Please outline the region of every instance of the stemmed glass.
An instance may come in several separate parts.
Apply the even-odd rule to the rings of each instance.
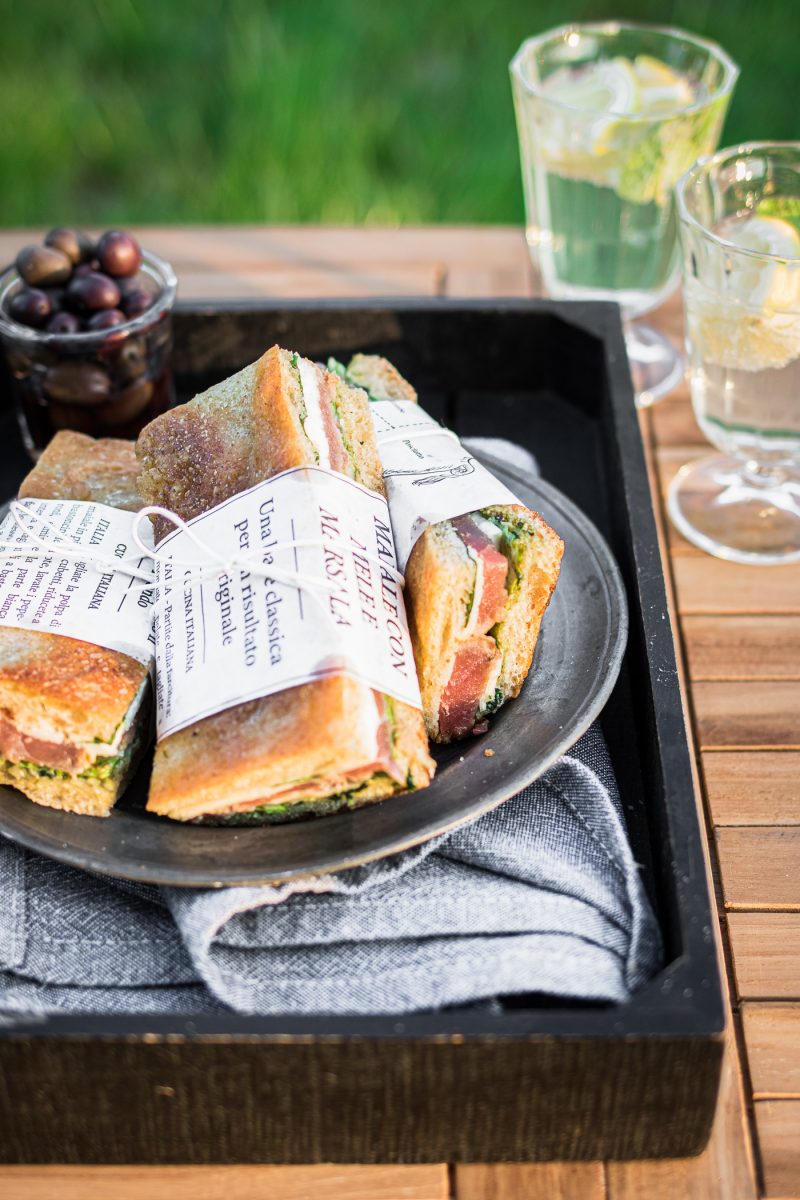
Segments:
[[[558,298],[618,301],[626,321],[626,342],[638,403],[649,404],[676,386],[683,376],[682,360],[668,338],[634,319],[659,305],[676,287],[679,275],[674,185],[693,162],[716,147],[738,68],[718,45],[671,28],[616,23],[567,25],[525,41],[510,65],[519,136],[526,211],[527,240],[547,293]]]
[[[700,428],[720,453],[692,462],[679,471],[668,492],[668,511],[677,528],[692,542],[719,557],[747,563],[780,563],[800,560],[800,143],[763,143],[721,150],[695,164],[677,184],[677,198],[683,249],[687,347],[693,406]]]

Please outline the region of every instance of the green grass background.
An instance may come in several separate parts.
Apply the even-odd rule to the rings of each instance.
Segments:
[[[522,199],[507,63],[524,37],[569,19],[625,17],[676,24],[721,41],[742,68],[723,141],[800,137],[798,110],[797,0],[618,0],[612,5],[589,0],[554,3],[549,0],[34,0],[0,0],[0,224],[195,222],[305,222],[389,224],[404,222],[522,222]]]

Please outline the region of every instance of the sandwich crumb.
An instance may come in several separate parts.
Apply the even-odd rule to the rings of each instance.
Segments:
[[[495,756],[495,751],[491,749],[488,748],[483,751],[483,756],[489,758]]]

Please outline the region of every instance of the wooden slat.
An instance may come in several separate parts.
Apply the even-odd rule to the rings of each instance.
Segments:
[[[312,226],[228,226],[166,227],[134,227],[133,231],[145,247],[169,260],[177,271],[207,270],[211,271],[262,270],[283,266],[298,270],[313,268],[345,271],[353,266],[369,268],[377,262],[402,266],[411,261],[430,264],[445,260],[461,267],[482,265],[490,269],[512,268],[529,255],[522,230],[505,227],[462,227],[344,228]],[[24,243],[40,239],[44,230],[0,230],[0,262],[9,262]]]
[[[455,1168],[455,1200],[606,1200],[605,1176],[602,1163],[574,1163],[570,1164],[530,1164],[460,1165]]]
[[[800,613],[800,565],[794,564],[778,568],[755,568],[729,562],[700,553],[689,555],[674,555],[672,563],[680,615],[691,613],[740,613],[745,614]]]
[[[725,906],[732,909],[768,909],[773,908],[800,909],[800,828],[759,827],[717,829],[717,843],[721,869]]]
[[[728,915],[727,923],[732,945],[737,994],[741,1000],[800,999],[800,914],[775,912],[732,913]]]
[[[519,262],[511,266],[496,266],[479,264],[471,265],[450,265],[443,272],[442,293],[450,297],[475,297],[486,296],[523,297],[531,294],[529,262],[525,250],[521,246]]]
[[[688,446],[664,446],[659,444],[656,455],[656,460],[658,471],[658,491],[666,513],[666,500],[670,484],[680,468],[690,462],[702,457],[710,451],[708,445]],[[675,527],[667,516],[665,522],[669,555],[688,555],[701,556],[708,561],[708,554],[687,540]]]
[[[793,751],[713,751],[702,754],[702,766],[707,796],[715,825],[800,825],[800,799],[798,795],[800,775],[800,753]]]
[[[445,1200],[448,1195],[447,1167],[443,1166],[329,1166],[129,1166],[117,1167],[25,1166],[0,1168],[0,1195],[6,1200],[149,1200],[162,1197],[172,1200],[274,1200]]]
[[[800,1004],[758,1003],[745,1003],[742,1008],[742,1018],[748,1053],[749,1068],[754,1097],[759,1098],[792,1097],[800,1100]]]
[[[731,1038],[724,1066],[719,1103],[711,1139],[707,1148],[699,1157],[691,1159],[607,1164],[607,1200],[755,1200],[757,1192],[735,1044]]]
[[[792,1200],[800,1195],[800,1100],[767,1100],[755,1102],[755,1111],[765,1189],[764,1195],[770,1200]]]
[[[800,679],[800,616],[704,616],[686,614],[681,623],[684,645],[688,660],[690,677],[694,680]]]
[[[696,421],[688,394],[684,388],[673,396],[666,398],[653,407],[653,430],[659,446],[689,446],[701,444],[711,450]]]
[[[800,747],[800,681],[761,682],[694,682],[692,692],[700,749],[714,748]]]
[[[289,298],[387,296],[437,295],[441,293],[444,268],[435,264],[410,264],[403,266],[377,263],[370,269],[340,271],[336,270],[275,268],[257,271],[246,270],[219,272],[197,270],[180,272],[179,299],[203,301],[270,297]]]

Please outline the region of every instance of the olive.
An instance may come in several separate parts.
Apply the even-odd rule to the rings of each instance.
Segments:
[[[60,284],[68,280],[72,272],[72,261],[60,250],[47,246],[31,245],[21,249],[16,258],[16,267],[25,282],[32,286],[44,286]]]
[[[77,316],[68,311],[64,310],[55,313],[49,320],[46,328],[48,333],[64,333],[69,334],[81,331],[81,323]]]
[[[55,248],[67,256],[73,265],[79,264],[84,259],[79,234],[75,230],[63,227],[56,227],[48,232],[44,240],[45,246]]]
[[[13,319],[23,324],[36,328],[41,327],[51,314],[51,303],[48,294],[44,291],[37,288],[23,288],[12,297],[8,305],[9,313]]]
[[[117,284],[106,275],[96,272],[91,272],[73,279],[67,290],[67,298],[70,305],[82,311],[93,311],[105,309],[116,309],[120,302],[120,293]]]
[[[31,372],[33,364],[27,356],[9,346],[6,349],[6,362],[15,377],[19,380],[24,380],[28,378]]]
[[[72,278],[81,278],[86,276],[99,270],[99,264],[94,259],[84,262],[75,268]]]
[[[124,383],[128,383],[143,374],[147,366],[147,353],[146,346],[143,340],[134,338],[128,338],[118,348],[114,347],[113,358],[107,357],[115,378]]]
[[[137,242],[130,234],[116,230],[111,230],[102,235],[97,245],[96,253],[102,270],[109,275],[126,277],[134,274],[141,265],[141,250]]]
[[[90,363],[69,361],[62,361],[48,370],[45,376],[44,385],[45,391],[51,399],[64,403],[91,406],[107,401],[111,388],[109,375],[100,367]]]
[[[97,244],[95,239],[83,231],[77,231],[77,234],[81,252],[81,262],[88,262],[96,258],[96,254]]]
[[[140,315],[151,307],[154,302],[155,297],[149,292],[143,288],[131,288],[123,295],[122,306],[126,316],[130,319]]]
[[[103,426],[115,426],[124,424],[132,420],[143,412],[151,401],[153,392],[153,384],[151,380],[144,378],[138,380],[125,389],[115,394],[111,399],[99,406],[94,414]]]
[[[55,313],[65,307],[66,288],[61,286],[47,288],[46,293],[50,301],[51,308],[51,312]]]
[[[88,320],[87,327],[91,330],[99,330],[111,328],[124,323],[127,319],[124,313],[118,309],[104,309],[96,313]]]

